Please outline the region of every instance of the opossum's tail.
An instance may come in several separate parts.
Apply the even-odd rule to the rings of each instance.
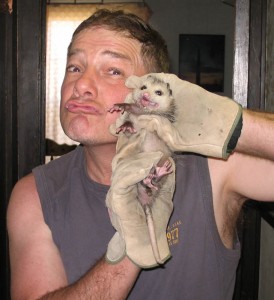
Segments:
[[[156,262],[161,265],[164,263],[161,259],[159,252],[156,236],[154,223],[153,221],[153,217],[150,205],[149,204],[145,204],[147,205],[144,205],[144,210],[148,227],[149,235],[151,243],[152,249]]]

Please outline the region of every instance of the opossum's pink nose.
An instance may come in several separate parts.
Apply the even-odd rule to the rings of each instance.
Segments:
[[[143,97],[149,99],[150,97],[149,98],[149,93],[143,93]]]
[[[143,93],[143,99],[149,101],[150,100],[150,96],[149,93]]]
[[[144,93],[142,97],[141,102],[144,107],[149,106],[150,102],[150,98],[148,93]]]

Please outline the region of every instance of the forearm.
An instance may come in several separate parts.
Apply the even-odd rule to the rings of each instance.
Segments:
[[[96,299],[118,299],[116,300],[126,299],[139,274],[140,270],[136,265],[134,265],[126,256],[122,261],[114,265],[107,263],[104,257],[83,277],[74,284],[50,293],[40,298],[41,300],[58,299]]]
[[[249,110],[243,110],[243,126],[242,131],[240,136],[235,150],[242,153],[267,159],[274,160],[274,114],[261,112],[256,112]]]

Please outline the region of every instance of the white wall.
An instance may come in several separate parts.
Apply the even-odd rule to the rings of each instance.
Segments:
[[[167,42],[169,50],[171,61],[172,72],[178,74],[179,58],[179,34],[221,34],[225,35],[226,42],[225,55],[225,75],[224,94],[231,97],[232,91],[233,52],[234,47],[233,43],[234,35],[234,8],[221,2],[221,0],[146,0],[146,2],[152,11],[152,15],[150,19],[150,24],[161,33]]]

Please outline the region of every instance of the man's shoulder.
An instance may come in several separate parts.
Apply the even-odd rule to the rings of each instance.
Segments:
[[[13,189],[12,194],[12,195],[15,193],[21,193],[21,191],[24,191],[24,193],[31,193],[35,191],[35,181],[34,177],[32,173],[31,173],[27,175],[18,180]]]
[[[19,180],[15,185],[13,189],[11,194],[7,211],[7,220],[8,228],[15,225],[21,219],[27,218],[30,213],[34,211],[39,211],[40,207],[39,198],[36,186],[35,179],[32,173],[30,173]]]
[[[42,190],[46,192],[47,191],[53,193],[57,192],[61,188],[68,183],[70,179],[73,175],[71,174],[75,173],[75,170],[81,170],[84,165],[84,156],[82,147],[77,147],[76,149],[48,163],[37,167],[32,170],[39,193],[40,194]]]
[[[61,176],[65,175],[68,171],[73,165],[79,165],[83,158],[83,150],[81,146],[80,146],[66,154],[63,155],[45,164],[38,166],[32,170],[35,176],[38,172],[42,172],[46,174],[48,175],[46,176],[52,176],[54,177],[59,175],[57,174],[61,174]]]

